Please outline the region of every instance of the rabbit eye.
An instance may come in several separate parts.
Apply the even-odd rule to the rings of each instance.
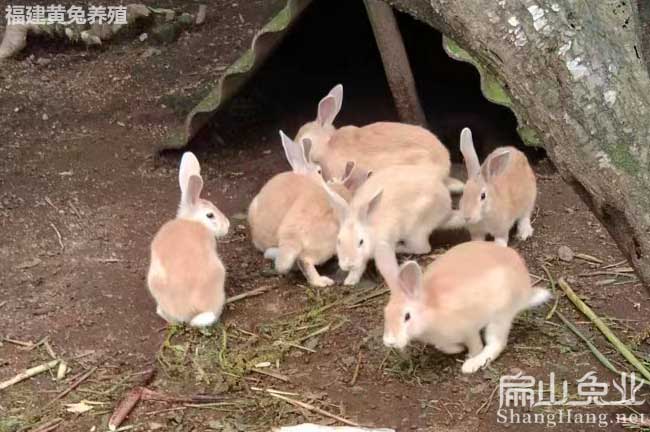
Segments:
[[[405,315],[404,320],[406,322],[408,322],[410,319],[411,318],[410,313],[407,312]]]
[[[482,192],[480,196],[481,201],[482,200],[485,200],[486,196],[486,193],[484,192]]]
[[[213,219],[214,217],[214,213],[207,213],[206,216],[209,219]]]

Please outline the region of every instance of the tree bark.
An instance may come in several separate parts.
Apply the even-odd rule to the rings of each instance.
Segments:
[[[385,0],[399,9],[412,15],[444,33],[473,55],[481,64],[505,83],[518,117],[537,131],[549,156],[565,180],[574,186],[608,230],[646,285],[650,285],[650,80],[640,47],[647,51],[648,37],[642,35],[643,22],[637,2],[592,2],[565,0]]]
[[[366,8],[383,64],[388,83],[392,93],[396,108],[401,121],[422,126],[427,126],[427,120],[419,100],[412,71],[398,25],[392,8],[380,0],[365,0]]]

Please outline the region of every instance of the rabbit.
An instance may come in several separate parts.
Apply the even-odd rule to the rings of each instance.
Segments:
[[[221,314],[225,301],[224,285],[226,277],[226,270],[216,250],[216,239],[225,236],[229,230],[229,220],[214,204],[200,197],[203,185],[199,163],[193,153],[187,152],[182,156],[179,173],[179,181],[181,192],[181,199],[176,218],[164,224],[155,235],[151,245],[150,264],[147,279],[148,289],[156,302],[158,315],[170,323],[188,323],[192,326],[199,327],[208,326],[217,321]]]
[[[257,233],[257,242],[261,242],[259,232],[264,231],[264,244],[260,244],[258,249],[263,250],[266,258],[274,260],[275,267],[278,273],[284,274],[291,270],[296,262],[310,284],[316,286],[329,286],[335,282],[330,278],[320,275],[315,266],[324,263],[335,255],[335,241],[339,226],[324,189],[325,183],[315,170],[308,175],[303,175],[292,172],[280,174],[280,180],[271,180],[264,187],[249,210],[249,220],[252,232]],[[329,185],[348,201],[357,184],[367,178],[367,174],[361,168],[355,169],[354,163],[347,163],[345,179],[332,179]],[[285,148],[297,145],[282,133],[283,144]],[[301,151],[303,160],[294,165],[313,166]],[[310,145],[309,139],[305,139],[302,146],[309,149]],[[273,217],[270,223],[267,218],[270,213]],[[290,193],[291,199],[283,198]],[[269,208],[275,210],[272,214]]]
[[[293,141],[280,130],[281,141],[288,161],[293,170],[280,173],[271,178],[254,198],[249,206],[247,217],[253,244],[259,250],[264,253],[267,258],[273,258],[277,248],[277,232],[281,222],[289,209],[304,190],[313,184],[321,181],[321,170],[319,166],[306,160],[303,147]]]
[[[449,176],[451,164],[449,152],[434,134],[419,126],[394,122],[379,122],[361,127],[347,126],[337,129],[332,125],[342,105],[343,86],[339,83],[320,101],[316,119],[302,126],[295,137],[297,141],[308,137],[313,144],[309,157],[315,163],[321,165],[326,179],[340,175],[348,161],[352,161],[370,171],[375,172],[392,165],[421,164],[431,164],[438,167],[445,183],[452,193],[462,193],[464,183]]]
[[[467,357],[462,366],[461,371],[467,374],[475,372],[497,358],[506,346],[511,324],[518,313],[546,302],[552,296],[548,290],[531,286],[531,280],[524,260],[514,249],[483,241],[470,241],[455,246],[430,264],[423,275],[419,266],[415,261],[409,261],[398,267],[393,254],[386,248],[379,248],[376,259],[390,289],[390,299],[384,310],[385,322],[383,341],[386,346],[402,350],[413,340],[433,345],[439,350],[448,354],[456,354],[468,349]],[[485,346],[479,332],[484,328]]]
[[[461,133],[460,148],[465,160],[468,178],[459,204],[459,208],[465,219],[472,240],[484,240],[487,234],[493,235],[496,243],[507,247],[509,232],[516,221],[519,239],[524,240],[532,236],[531,216],[535,205],[537,191],[535,175],[525,155],[515,147],[503,147],[495,149],[486,159],[481,167],[473,143],[470,128],[464,128]]]
[[[435,228],[458,228],[464,225],[459,213],[453,211],[450,193],[440,179],[435,167],[428,165],[395,165],[372,174],[358,189],[349,203],[326,186],[330,201],[335,210],[340,222],[336,248],[340,269],[350,272],[343,283],[347,285],[354,285],[359,282],[365,270],[367,263],[375,252],[375,246],[381,242],[387,244],[399,253],[424,254],[431,252],[429,237]]]

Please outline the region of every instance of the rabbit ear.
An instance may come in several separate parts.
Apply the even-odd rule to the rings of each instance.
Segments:
[[[468,128],[464,128],[461,133],[460,142],[460,149],[464,159],[468,175],[468,178],[474,177],[479,174],[480,169],[480,165],[478,157],[474,147],[471,130]]]
[[[349,179],[352,174],[354,170],[356,165],[354,161],[348,161],[346,164],[344,174],[342,178],[342,182],[344,183]]]
[[[399,285],[407,297],[414,298],[420,290],[422,274],[420,267],[416,261],[408,261],[402,265],[399,270]]]
[[[188,182],[187,193],[186,199],[185,203],[191,206],[195,206],[199,202],[200,196],[203,186],[203,182],[201,177],[197,175],[191,175]]]
[[[336,215],[339,221],[342,222],[346,218],[348,211],[349,205],[339,194],[334,191],[323,181],[320,183],[325,190],[327,194],[328,200]]]
[[[511,158],[510,151],[506,150],[488,158],[487,162],[483,168],[483,174],[487,181],[493,177],[499,175],[502,173],[509,163]]]
[[[365,222],[368,218],[377,207],[381,199],[383,193],[383,189],[378,190],[374,196],[365,204],[360,207],[359,212],[359,218]]]
[[[394,249],[387,243],[382,241],[376,245],[374,259],[377,269],[381,274],[390,289],[399,289],[399,267]]]
[[[332,125],[334,120],[341,109],[343,94],[343,88],[341,84],[337,84],[319,103],[318,108],[317,121],[321,126]]]
[[[343,94],[343,88],[342,84],[338,84],[332,88],[329,93],[329,96],[331,96],[335,99],[336,103],[336,109],[337,115],[340,110],[342,106]]]
[[[304,150],[302,146],[297,144],[292,140],[282,131],[280,131],[281,140],[285,153],[287,159],[293,171],[299,173],[304,172],[306,168],[306,162],[304,154]]]
[[[200,176],[200,165],[198,160],[195,155],[191,152],[185,152],[182,157],[180,164],[179,173],[179,184],[181,191],[182,198],[186,196],[190,177],[194,175]]]
[[[353,170],[349,176],[343,181],[344,185],[349,191],[354,192],[367,180],[371,173],[371,172],[364,169],[358,166],[354,166]]]
[[[303,159],[308,162],[312,164],[310,153],[311,155],[312,143],[312,142],[310,138],[304,138],[301,140],[301,144],[303,153]]]

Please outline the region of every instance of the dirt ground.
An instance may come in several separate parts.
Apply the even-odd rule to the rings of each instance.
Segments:
[[[236,431],[269,430],[269,426],[310,422],[328,424],[333,420],[306,408],[298,408],[261,390],[271,388],[360,424],[392,427],[400,431],[540,430],[545,426],[497,424],[499,376],[521,372],[546,380],[550,371],[574,388],[576,380],[593,369],[604,382],[615,379],[557,316],[545,319],[553,303],[521,316],[515,323],[507,350],[488,368],[470,377],[460,374],[461,356],[445,356],[432,348],[415,345],[405,355],[386,350],[381,341],[386,290],[372,270],[358,287],[309,288],[300,275],[277,276],[250,243],[244,216],[248,202],[270,176],[287,169],[276,130],[294,134],[300,124],[314,115],[316,100],[338,81],[346,84],[346,98],[339,124],[395,119],[376,52],[348,50],[337,56],[324,51],[326,44],[307,37],[319,32],[316,21],[333,19],[339,11],[322,8],[311,12],[257,78],[191,145],[204,167],[207,194],[231,219],[231,232],[218,246],[229,273],[226,288],[229,296],[267,286],[268,292],[228,305],[219,326],[203,331],[164,326],[145,287],[149,243],[157,228],[174,214],[179,197],[176,175],[181,152],[152,152],[171,129],[181,124],[185,110],[237,55],[276,4],[261,1],[210,2],[206,26],[184,33],[174,44],[159,46],[134,39],[91,50],[39,40],[17,59],[0,65],[0,366],[0,382],[51,359],[48,349],[71,366],[65,379],[57,381],[54,370],[0,391],[0,432],[26,430],[59,419],[59,431],[104,430],[117,401],[142,380],[143,372],[153,367],[157,374],[147,387],[177,398],[209,394],[219,401],[202,405],[186,401],[141,403],[126,422],[133,430]],[[538,177],[539,196],[532,240],[511,245],[523,254],[536,281],[548,283],[544,265],[555,280],[561,276],[648,365],[648,293],[629,270],[609,235],[539,151],[529,151]],[[476,98],[478,84],[472,70],[436,56],[435,73],[424,75],[429,60],[415,67],[433,130],[453,149],[461,126],[471,125],[480,145],[516,144],[512,116]],[[620,371],[633,369],[563,295],[556,306]],[[358,45],[371,34],[365,22],[332,36]],[[632,414],[630,408],[592,407],[588,411],[609,414],[606,430],[623,430],[623,425],[611,423],[617,413]],[[437,253],[466,237],[459,233],[432,238]],[[193,11],[198,1],[162,1],[155,4]],[[556,430],[597,430],[599,425],[557,424]],[[83,413],[70,413],[68,405],[85,400],[92,409]],[[565,262],[557,256],[562,245],[581,255]],[[405,30],[408,45],[421,30],[414,22]],[[333,262],[324,271],[342,281]],[[646,403],[633,409],[650,416]],[[645,386],[636,398],[650,397]],[[143,56],[151,46],[161,51]],[[440,36],[430,34],[432,47]],[[363,11],[356,5],[350,16]],[[445,97],[439,90],[451,86]]]

